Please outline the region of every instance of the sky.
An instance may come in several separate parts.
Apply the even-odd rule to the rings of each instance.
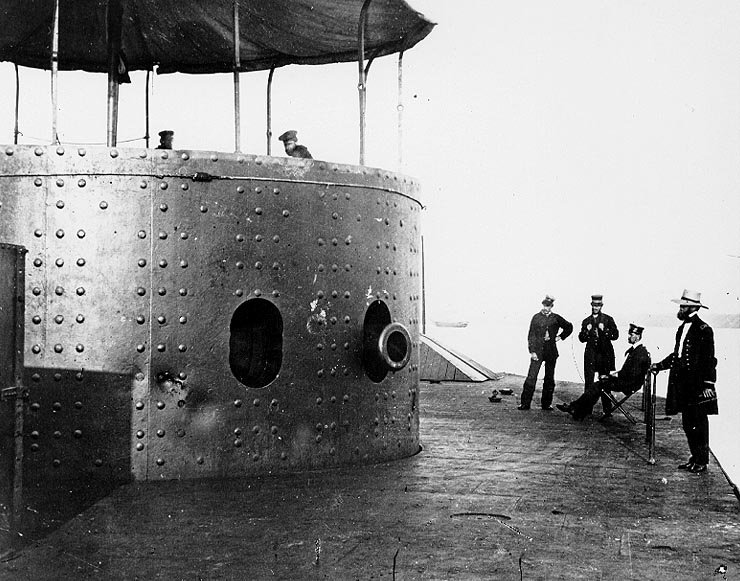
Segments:
[[[403,165],[399,164],[397,130],[398,74],[395,56],[374,61],[368,79],[367,165],[402,171],[419,179],[422,185],[427,317],[435,320],[528,319],[546,293],[556,296],[556,310],[577,321],[588,313],[591,293],[604,294],[605,311],[624,314],[671,313],[684,287],[701,291],[713,313],[740,313],[740,235],[736,222],[740,207],[740,6],[735,2],[573,0],[555,3],[540,0],[512,3],[477,1],[412,0],[411,5],[439,24],[426,39],[403,56]],[[316,158],[345,163],[358,163],[357,63],[319,67],[295,66],[276,70],[273,85],[273,134],[294,128]],[[154,75],[151,97],[151,134],[165,127],[175,131],[175,148],[234,150],[232,75]],[[59,129],[63,143],[105,142],[106,76],[64,71],[59,78]],[[50,132],[49,72],[21,69],[21,143],[48,143]],[[265,154],[266,73],[242,74],[242,152]],[[132,84],[121,86],[119,144],[142,147],[144,131],[144,73],[133,73]],[[0,142],[13,142],[14,68],[3,62],[0,66]],[[273,137],[272,152],[283,156],[281,144]]]

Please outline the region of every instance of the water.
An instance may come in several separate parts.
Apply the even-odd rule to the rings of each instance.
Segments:
[[[738,428],[740,421],[740,329],[715,328],[715,349],[718,362],[716,385],[720,411],[720,415],[710,417],[710,443],[712,450],[733,482],[740,486],[740,448],[738,444]],[[526,336],[529,322],[519,324],[497,321],[474,321],[464,328],[437,327],[432,324],[427,325],[426,334],[451,348],[463,353],[494,371],[526,375],[529,364]],[[556,380],[583,382],[583,344],[577,340],[577,326],[572,336],[558,344],[560,355],[556,370]],[[645,328],[643,343],[651,354],[653,361],[659,361],[672,351],[677,327],[649,327]],[[617,368],[621,367],[628,344],[626,334],[623,330],[627,325],[621,324],[620,329],[620,339],[614,343]],[[657,394],[665,396],[668,374],[664,372],[658,375]],[[658,411],[659,417],[665,410],[659,407]]]

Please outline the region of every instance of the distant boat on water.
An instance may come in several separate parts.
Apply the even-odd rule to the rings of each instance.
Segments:
[[[464,328],[468,326],[469,322],[467,321],[434,321],[434,325],[438,327]]]

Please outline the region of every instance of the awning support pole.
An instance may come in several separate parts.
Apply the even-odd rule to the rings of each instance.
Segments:
[[[403,167],[403,111],[404,107],[403,100],[403,50],[398,55],[398,102],[397,106],[398,118],[398,161],[399,171],[401,171]]]
[[[147,69],[146,75],[145,88],[145,147],[148,149],[150,145],[150,73],[150,69]]]
[[[267,114],[267,125],[266,129],[267,147],[267,155],[270,156],[271,154],[271,139],[272,135],[271,126],[271,116],[272,112],[271,97],[272,84],[275,67],[273,66],[270,70],[268,78],[267,87],[266,105],[267,109],[266,116]]]
[[[118,110],[119,98],[119,66],[120,62],[122,17],[123,10],[119,0],[109,0],[107,10],[108,59],[108,89],[107,112],[107,135],[106,142],[108,147],[115,147],[117,143]]]
[[[240,153],[241,131],[240,100],[240,41],[239,18],[239,7],[238,0],[234,0],[234,92],[234,112],[235,134],[235,151]]]
[[[365,29],[367,17],[367,11],[372,0],[364,0],[360,14],[358,29],[358,68],[359,76],[358,87],[360,116],[359,139],[359,165],[364,165],[365,157],[365,128],[366,122],[365,118],[366,112],[366,72],[364,64],[365,46]]]
[[[58,57],[59,35],[59,0],[55,0],[53,23],[52,44],[51,67],[51,87],[52,109],[52,143],[59,143],[58,134],[58,82]]]
[[[17,145],[18,143],[19,129],[19,95],[20,91],[19,82],[19,68],[17,63],[14,63],[15,69],[16,86],[15,103],[15,112],[14,135],[14,144]]]

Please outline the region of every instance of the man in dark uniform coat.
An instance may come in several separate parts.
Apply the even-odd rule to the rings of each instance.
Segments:
[[[277,138],[284,143],[285,152],[291,157],[312,159],[312,156],[307,148],[301,145],[297,145],[297,132],[294,130],[288,130]]]
[[[628,338],[630,346],[625,354],[626,358],[620,371],[601,376],[600,380],[594,383],[576,400],[570,404],[556,404],[558,409],[570,413],[576,419],[582,419],[591,413],[593,407],[600,396],[605,414],[610,414],[612,405],[611,401],[601,393],[602,388],[611,392],[620,392],[626,395],[634,393],[642,387],[650,366],[650,354],[641,342],[644,328],[630,323]]]
[[[598,372],[598,376],[607,375],[615,369],[615,357],[612,342],[619,338],[619,332],[612,317],[602,312],[603,302],[603,295],[591,295],[592,314],[583,320],[578,337],[581,343],[586,343],[584,354],[584,378],[585,386],[584,393],[592,388],[594,381],[594,374]]]
[[[530,355],[530,364],[528,374],[524,383],[519,410],[529,410],[534,393],[536,382],[542,363],[545,362],[545,372],[541,402],[542,410],[553,410],[551,406],[555,387],[554,373],[558,354],[556,342],[565,339],[572,333],[573,325],[558,314],[552,312],[554,301],[553,296],[546,295],[542,302],[542,310],[534,315],[531,321],[528,334],[528,347]]]
[[[169,150],[173,149],[173,139],[174,131],[170,130],[163,130],[158,133],[160,140],[160,144],[155,149],[165,149]]]
[[[709,426],[708,415],[718,415],[717,397],[715,389],[717,360],[715,356],[713,330],[708,324],[701,320],[697,314],[700,308],[708,308],[701,301],[701,293],[685,289],[682,298],[672,300],[680,305],[677,316],[682,322],[676,334],[675,346],[672,353],[662,361],[652,366],[654,372],[670,369],[666,400],[666,414],[671,415],[681,412],[683,428],[686,435],[691,455],[688,461],[677,467],[696,473],[706,472],[709,459]]]

